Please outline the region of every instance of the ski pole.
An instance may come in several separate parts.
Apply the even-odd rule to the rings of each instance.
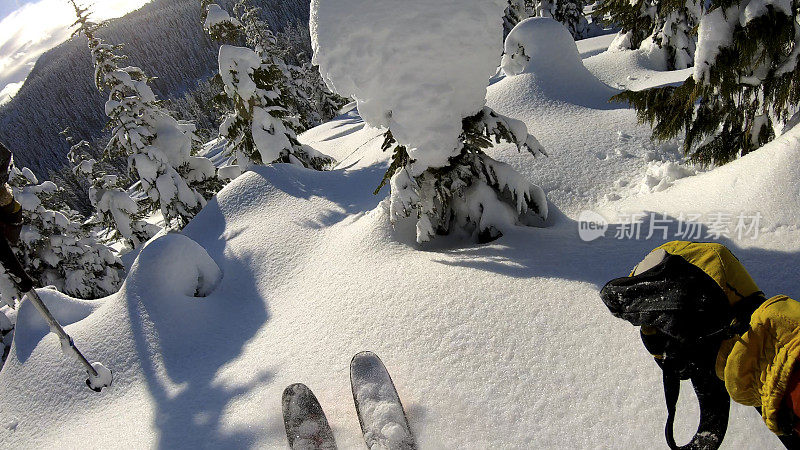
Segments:
[[[61,344],[62,351],[66,355],[71,355],[81,363],[89,376],[85,383],[91,389],[99,393],[103,387],[111,386],[113,379],[111,371],[98,362],[91,364],[77,348],[72,338],[68,335],[43,302],[34,288],[33,281],[24,269],[4,237],[0,237],[0,261],[9,273],[20,279],[16,283],[20,291],[25,293],[47,322],[51,331],[57,335]]]

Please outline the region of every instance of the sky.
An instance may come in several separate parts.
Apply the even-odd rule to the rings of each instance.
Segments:
[[[74,11],[66,0],[0,0],[0,104],[5,103],[18,91],[40,55],[49,49],[69,38],[71,34],[69,27],[75,20]],[[97,21],[118,17],[138,8],[151,0],[95,0],[91,9],[93,13],[92,18]],[[85,0],[78,0],[79,5],[89,3]]]

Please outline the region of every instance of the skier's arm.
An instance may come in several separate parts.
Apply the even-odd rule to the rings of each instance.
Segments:
[[[18,241],[22,224],[22,213],[20,203],[15,200],[12,192],[7,183],[8,179],[8,173],[11,160],[11,152],[0,142],[0,184],[0,215],[0,230],[6,239],[13,245]]]

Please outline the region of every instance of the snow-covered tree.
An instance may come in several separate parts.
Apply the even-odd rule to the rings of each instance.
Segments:
[[[105,170],[100,162],[91,157],[86,149],[89,145],[85,140],[74,144],[71,137],[66,137],[72,146],[68,157],[73,166],[73,172],[76,176],[85,179],[89,186],[89,199],[95,214],[88,220],[92,225],[96,225],[107,238],[112,241],[122,240],[130,248],[136,248],[158,233],[159,227],[144,220],[145,214],[138,201],[131,197],[125,188],[126,184],[120,177]]]
[[[544,155],[544,150],[535,138],[529,134],[524,123],[498,114],[487,106],[476,114],[462,120],[463,128],[459,137],[460,151],[446,166],[430,168],[416,176],[411,176],[410,159],[406,146],[397,145],[390,130],[386,132],[383,149],[393,148],[392,162],[375,194],[389,181],[391,185],[391,200],[390,213],[393,220],[414,215],[417,219],[417,240],[424,243],[438,234],[448,234],[456,228],[477,236],[479,242],[488,242],[502,235],[502,230],[519,223],[530,225],[540,223],[547,215],[546,200],[541,189],[531,183],[506,164],[492,159],[483,150],[493,146],[493,141],[514,143],[518,150]]]
[[[29,169],[12,167],[9,181],[14,197],[22,205],[23,225],[19,240],[14,250],[21,263],[38,286],[51,285],[71,296],[81,298],[97,298],[111,294],[119,288],[122,280],[121,273],[123,266],[113,250],[103,244],[82,225],[80,216],[66,205],[60,197],[61,191],[51,180],[40,183]],[[21,294],[4,269],[0,275],[0,295],[5,303],[13,307]]]
[[[95,68],[95,82],[98,89],[108,93],[105,111],[108,118],[111,137],[105,151],[110,155],[127,155],[130,174],[139,184],[139,188],[145,197],[143,203],[147,212],[160,211],[167,227],[182,227],[200,210],[219,187],[214,167],[209,159],[192,155],[196,140],[194,124],[177,120],[161,106],[149,85],[150,78],[138,67],[119,67],[123,58],[116,54],[117,47],[105,43],[95,35],[99,26],[90,21],[86,9],[80,7],[72,0],[78,19],[76,32],[86,35]]]
[[[586,38],[590,30],[590,25],[583,12],[584,6],[584,0],[507,0],[508,5],[505,11],[503,20],[504,36],[507,36],[518,23],[530,17],[544,17],[551,18],[563,24],[570,32],[575,40]]]
[[[694,73],[680,86],[667,86],[636,92],[625,92],[614,98],[633,104],[641,120],[654,125],[653,138],[664,140],[685,134],[683,149],[693,160],[702,164],[722,164],[757,149],[774,138],[774,129],[784,124],[797,110],[800,103],[800,29],[797,3],[770,3],[759,0],[716,0],[702,17],[699,26],[697,48],[694,59]]]
[[[589,31],[589,23],[584,14],[584,0],[555,0],[548,2],[544,0],[539,15],[541,17],[551,17],[565,26],[573,37],[576,40],[585,38]],[[548,3],[551,8],[546,14],[543,7]]]
[[[268,164],[278,162],[290,163],[321,170],[329,166],[332,159],[299,142],[295,134],[302,128],[299,121],[287,107],[287,68],[269,51],[274,44],[274,37],[264,23],[255,18],[256,11],[240,5],[245,30],[250,30],[246,40],[257,49],[222,44],[219,51],[219,75],[224,87],[220,98],[231,107],[220,126],[220,135],[227,139],[226,150],[231,157],[231,162],[245,169],[255,164]]]
[[[295,46],[282,44],[272,32],[266,22],[261,19],[261,8],[252,5],[246,0],[238,0],[233,10],[239,18],[247,45],[258,53],[266,65],[273,66],[276,77],[273,83],[273,88],[280,92],[282,105],[299,120],[302,130],[308,129],[333,118],[341,107],[346,104],[347,100],[331,92],[320,75],[318,67],[311,65],[304,55],[292,55],[288,53]],[[279,70],[283,77],[277,77]]]
[[[303,101],[297,104],[297,113],[305,128],[310,128],[328,121],[337,115],[341,109],[347,104],[348,100],[332,92],[325,83],[319,71],[319,67],[313,65],[307,60],[298,65],[288,65],[294,85],[295,90]]]
[[[232,17],[222,8],[212,0],[201,0],[201,7],[202,11],[201,20],[203,23],[203,27],[213,39],[226,42],[234,42],[240,36],[242,24],[237,19]]]
[[[496,70],[496,57],[502,47],[501,19],[507,6],[506,0],[442,0],[414,8],[392,0],[344,0],[336,3],[312,0],[312,41],[315,50],[314,57],[329,85],[335,87],[339,94],[355,98],[362,118],[371,125],[388,129],[383,148],[393,151],[392,162],[381,184],[390,183],[390,221],[395,222],[410,215],[416,222],[416,241],[427,242],[437,234],[465,231],[483,241],[492,240],[516,224],[542,224],[547,215],[547,205],[542,190],[529,182],[507,165],[494,160],[483,152],[494,142],[506,141],[532,153],[542,153],[540,145],[529,133],[524,123],[500,115],[485,106],[487,80]]]
[[[220,65],[219,72],[224,85],[223,94],[233,106],[233,110],[225,116],[220,128],[220,135],[227,138],[227,151],[232,157],[232,161],[244,169],[254,164],[268,164],[278,162],[290,163],[321,170],[330,165],[332,159],[297,141],[296,132],[300,127],[299,121],[280,102],[281,94],[273,88],[272,80],[278,76],[274,66],[262,65],[262,60],[257,53],[248,48],[223,45],[220,49],[219,57]]]
[[[662,61],[666,69],[683,69],[692,66],[697,39],[696,30],[702,11],[703,2],[699,0],[638,0],[634,2],[627,0],[604,0],[596,12],[601,15],[608,15],[610,22],[621,28],[610,48],[615,49],[641,49],[653,57]]]
[[[520,22],[528,18],[536,15],[536,10],[537,0],[507,0],[508,4],[504,13],[503,21],[504,33],[504,37],[508,35],[515,26]]]

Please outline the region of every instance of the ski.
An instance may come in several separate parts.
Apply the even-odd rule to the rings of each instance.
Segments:
[[[336,450],[336,446],[333,434],[325,415],[317,399],[311,390],[305,385],[301,383],[289,385],[284,391],[282,397],[282,406],[285,429],[290,448],[294,450]]]
[[[356,354],[352,359],[350,369],[351,385],[356,410],[364,438],[368,448],[372,450],[384,449],[393,450],[416,450],[416,445],[398,394],[389,374],[379,357],[371,352],[366,351]]]

